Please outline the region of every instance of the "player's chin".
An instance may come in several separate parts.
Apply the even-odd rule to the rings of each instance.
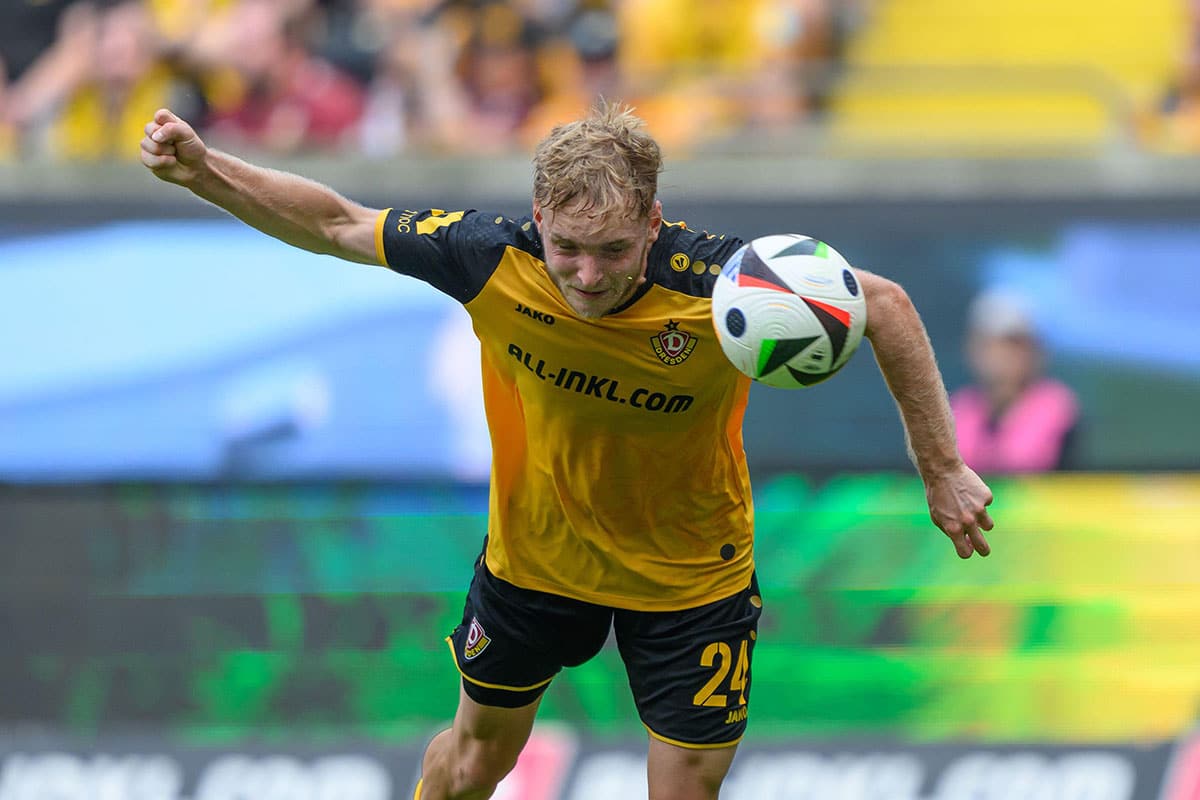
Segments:
[[[582,307],[574,304],[573,309],[580,318],[593,320],[602,318],[609,312],[610,308],[608,307],[601,308],[588,306]]]

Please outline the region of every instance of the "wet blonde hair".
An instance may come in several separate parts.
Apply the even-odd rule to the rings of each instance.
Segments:
[[[544,209],[557,209],[578,203],[578,209],[597,217],[613,211],[640,218],[649,216],[655,202],[659,174],[662,170],[662,158],[659,145],[645,130],[643,121],[635,115],[630,106],[601,99],[585,119],[557,126],[536,147],[534,155],[533,200]]]

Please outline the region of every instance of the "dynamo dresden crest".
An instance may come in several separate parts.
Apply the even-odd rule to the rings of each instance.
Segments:
[[[655,353],[661,361],[672,366],[680,364],[690,356],[697,342],[696,337],[678,329],[679,323],[672,320],[667,323],[665,329],[654,336],[650,340]]]
[[[490,643],[491,639],[486,634],[482,626],[475,617],[472,617],[468,630],[464,650],[464,659],[471,660],[478,656]]]

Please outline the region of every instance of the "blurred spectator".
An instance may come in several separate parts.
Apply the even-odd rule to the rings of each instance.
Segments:
[[[1078,404],[1074,393],[1065,384],[1044,375],[1045,356],[1031,312],[1020,297],[991,291],[978,296],[970,308],[966,346],[968,365],[973,375],[974,384],[957,391],[950,397],[962,455],[968,466],[982,473],[1038,472],[1072,467],[1072,451],[1079,418]]]
[[[475,13],[469,38],[459,57],[458,68],[467,103],[467,124],[471,131],[471,138],[484,149],[508,150],[514,148],[521,127],[541,98],[536,67],[536,51],[539,34],[534,25],[510,3],[492,2],[484,5]]]
[[[355,136],[364,106],[364,91],[351,77],[311,51],[306,39],[304,4],[282,0],[242,0],[225,19],[221,28],[211,33],[206,41],[194,43],[191,55],[200,65],[229,65],[240,81],[236,95],[214,99],[208,129],[215,139],[242,146],[288,154],[311,149],[334,149],[356,144]]]
[[[1200,152],[1200,0],[1191,0],[1188,5],[1189,17],[1187,40],[1179,74],[1163,95],[1156,113],[1142,121],[1142,134],[1152,147],[1171,152]]]
[[[17,145],[16,127],[9,117],[8,104],[8,80],[4,62],[0,57],[0,161],[8,159],[15,154]]]
[[[93,62],[98,13],[94,3],[63,0],[20,0],[12,3],[0,3],[0,137],[5,140],[9,154],[15,153],[19,145],[18,139],[32,127],[46,119],[63,100],[87,75]]]
[[[1175,83],[1168,91],[1162,101],[1161,116],[1156,125],[1157,130],[1153,134],[1158,148],[1173,152],[1200,152],[1200,52],[1186,66]]]
[[[141,0],[118,0],[104,5],[98,17],[88,70],[70,93],[50,126],[48,143],[51,154],[59,158],[93,160],[110,157],[135,158],[145,122],[152,117],[157,108],[171,104],[175,84],[172,70],[160,57],[160,41],[150,12]]]
[[[765,130],[772,131],[788,128],[815,111],[825,90],[824,66],[833,57],[836,45],[837,21],[828,0],[790,0],[768,3],[760,12],[761,60],[755,75],[744,87],[746,123],[757,131]]]
[[[16,81],[50,48],[58,36],[61,15],[72,4],[72,0],[9,0],[0,4],[0,61],[9,80]]]
[[[424,57],[440,68],[440,76],[426,64],[419,68],[420,101],[423,111],[422,144],[429,149],[457,152],[495,153],[515,150],[521,145],[521,131],[543,96],[538,73],[538,53],[545,32],[516,3],[493,0],[448,0],[440,3],[426,19]],[[435,42],[440,46],[432,51],[428,42]]]
[[[530,148],[554,126],[579,118],[601,97],[614,100],[626,97],[618,60],[617,22],[613,9],[603,0],[585,1],[564,16],[556,18],[554,33],[545,39],[538,51],[537,67],[541,96],[538,103],[525,120],[522,136],[525,147]]]
[[[386,157],[411,149],[456,150],[474,143],[465,122],[468,102],[457,74],[457,61],[469,31],[453,29],[448,23],[443,0],[332,0],[325,4],[321,54],[353,76],[367,91],[358,136],[360,150],[369,156]],[[466,9],[462,27],[469,26],[472,9]]]
[[[364,152],[383,154],[387,152],[389,121],[393,136],[392,153],[411,143],[418,149],[437,151],[458,149],[464,135],[465,99],[455,73],[455,48],[452,36],[435,20],[421,20],[390,41],[379,62],[369,89],[369,106],[363,130]]]
[[[635,87],[639,110],[665,147],[683,147],[739,131],[752,124],[757,131],[791,125],[805,116],[811,104],[804,66],[819,63],[832,56],[835,29],[831,0],[622,0],[619,7],[620,60],[625,81]],[[671,24],[648,24],[648,20],[671,20]]]
[[[691,146],[704,137],[730,128],[736,112],[731,99],[732,82],[749,77],[761,53],[756,22],[760,0],[620,0],[618,7],[619,54],[621,73],[629,91],[624,99],[634,104],[654,135],[668,152]]]

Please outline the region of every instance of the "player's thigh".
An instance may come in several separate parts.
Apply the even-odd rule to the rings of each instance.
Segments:
[[[574,666],[593,657],[603,646],[611,626],[612,610],[566,597],[517,587],[492,575],[480,558],[466,599],[462,621],[448,638],[456,666],[461,674],[466,695],[479,706],[517,709],[526,707],[537,700],[564,666]]]
[[[651,737],[649,745],[648,770],[649,800],[716,800],[722,783],[729,770],[736,751],[736,744],[724,747],[700,749],[682,747]]]
[[[654,739],[683,748],[702,750],[736,745],[745,731],[749,714],[752,659],[762,605],[756,578],[752,577],[750,584],[738,594],[695,608],[670,612],[617,611],[614,620],[617,640],[641,720]]]

